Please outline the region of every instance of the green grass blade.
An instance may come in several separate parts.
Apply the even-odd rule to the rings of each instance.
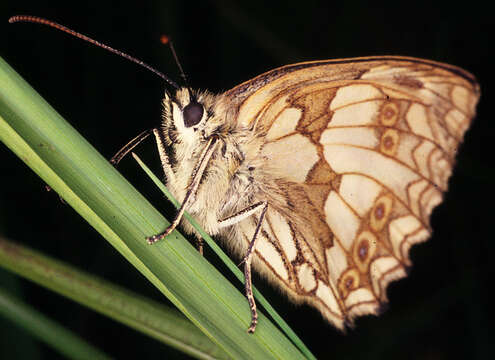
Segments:
[[[37,311],[30,306],[9,294],[0,287],[0,315],[18,326],[23,328],[35,337],[67,358],[85,360],[99,360],[112,359],[110,357],[73,333],[69,329],[65,328]],[[16,347],[16,344],[11,345]]]
[[[117,286],[33,250],[0,237],[0,266],[92,309],[194,357],[200,359],[228,359],[227,355],[222,350],[181,314],[175,310]]]
[[[258,290],[253,285],[253,293],[258,303],[265,309],[278,325],[308,359],[316,359],[310,351],[295,333]],[[184,216],[193,226],[217,255],[243,285],[245,282],[244,274],[239,269],[217,244],[201,227],[194,219],[192,216],[185,211]],[[165,195],[168,199],[176,208],[180,208],[180,204],[172,195],[165,186],[151,171],[136,154],[132,153],[133,156],[140,166],[156,185]]]
[[[255,334],[249,335],[246,331],[250,321],[250,311],[244,297],[177,232],[152,247],[144,242],[145,237],[163,230],[168,224],[161,214],[148,203],[107,161],[58,114],[4,61],[0,58],[0,139],[57,192],[168,298],[197,326],[232,358],[253,359],[293,359],[303,357],[297,348],[262,314]]]

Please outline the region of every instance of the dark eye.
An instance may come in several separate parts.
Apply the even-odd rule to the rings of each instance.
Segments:
[[[203,116],[203,106],[197,102],[195,101],[190,103],[183,109],[183,114],[184,124],[186,127],[190,127],[198,124],[201,120]]]

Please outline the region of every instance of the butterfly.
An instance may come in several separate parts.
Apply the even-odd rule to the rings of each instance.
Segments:
[[[171,226],[164,233],[148,238],[153,242],[166,236],[178,223],[185,208],[211,233],[224,239],[225,246],[244,259],[246,294],[252,310],[252,321],[249,331],[254,331],[257,315],[251,288],[251,266],[296,302],[315,306],[329,322],[341,330],[360,315],[377,314],[387,299],[386,289],[389,283],[405,276],[410,265],[409,250],[412,245],[426,240],[432,235],[429,220],[432,211],[442,200],[442,195],[447,189],[457,150],[474,115],[480,90],[473,76],[457,67],[421,59],[387,56],[308,62],[286,66],[270,71],[219,95],[182,88],[173,96],[164,96],[162,127],[154,130],[168,187],[183,204]],[[196,233],[191,226],[184,222],[186,232]]]
[[[412,245],[425,241],[431,236],[430,216],[446,191],[458,148],[475,114],[475,108],[480,95],[479,87],[473,75],[455,66],[422,59],[394,56],[382,56],[306,62],[285,66],[269,71],[218,95],[179,86],[165,77],[176,91],[164,93],[162,126],[139,135],[112,159],[115,164],[138,143],[152,132],[155,136],[167,186],[182,205],[171,224],[163,233],[150,236],[148,242],[153,243],[164,238],[180,224],[189,233],[200,235],[181,217],[186,210],[212,235],[217,235],[232,252],[243,259],[246,293],[252,316],[249,332],[254,332],[257,322],[257,312],[251,286],[251,267],[295,302],[313,305],[331,324],[340,329],[352,325],[356,317],[369,314],[378,314],[387,300],[387,287],[390,282],[405,277],[411,264],[409,252]],[[74,32],[59,25],[37,20],[67,32]]]

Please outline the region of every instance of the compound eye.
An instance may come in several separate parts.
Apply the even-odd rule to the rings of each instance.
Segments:
[[[189,128],[190,127],[198,124],[201,120],[202,119],[204,110],[202,105],[195,101],[193,101],[188,104],[188,105],[184,107],[183,112],[184,125]]]

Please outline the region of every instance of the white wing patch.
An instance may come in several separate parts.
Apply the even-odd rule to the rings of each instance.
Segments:
[[[373,128],[357,127],[359,128],[348,127],[343,128],[331,128],[324,131],[321,136],[320,141],[322,144],[329,145],[336,145],[343,144],[364,147],[371,148],[375,148],[379,143],[379,139],[376,132]]]
[[[277,275],[283,280],[289,280],[288,272],[285,266],[282,258],[277,250],[274,246],[266,237],[261,234],[257,240],[256,248],[256,252],[265,259],[269,259],[271,266]],[[252,233],[251,236],[252,239]]]
[[[325,206],[325,213],[327,222],[339,240],[340,240],[346,251],[348,251],[352,248],[353,242],[359,228],[361,222],[359,218],[340,197],[335,191],[332,191],[328,197]]]
[[[363,126],[372,124],[377,113],[380,107],[381,99],[380,101],[375,101],[361,102],[341,108],[337,111],[334,114],[331,121],[328,125],[330,127],[355,126]]]
[[[342,176],[339,192],[345,202],[351,206],[356,211],[360,217],[364,217],[374,205],[375,201],[379,194],[383,189],[378,183],[366,177],[356,174],[347,174]]]
[[[297,274],[299,282],[299,283],[303,289],[307,292],[309,292],[316,288],[317,283],[316,282],[314,275],[314,270],[309,264],[305,263],[303,264],[297,268]]]
[[[316,292],[316,296],[323,301],[323,302],[330,311],[331,312],[326,312],[329,317],[333,319],[337,326],[343,328],[343,321],[342,312],[333,292],[327,285],[320,280],[318,283],[318,287]]]
[[[295,134],[283,138],[273,142],[268,142],[263,148],[261,155],[268,159],[271,169],[275,175],[279,174],[285,176],[288,180],[296,182],[304,182],[308,173],[314,165],[319,159],[316,147],[307,138],[300,134]]]
[[[378,99],[384,99],[385,97],[383,93],[378,90],[375,86],[364,84],[355,85],[345,86],[341,87],[337,92],[330,106],[330,110],[333,111],[338,108],[339,108],[364,101],[368,101],[375,98]]]
[[[433,141],[434,139],[430,126],[428,124],[428,118],[426,112],[426,108],[422,105],[417,103],[413,103],[410,107],[406,115],[407,123],[412,132],[418,135],[426,138]]]
[[[269,141],[275,140],[279,138],[283,137],[294,132],[299,121],[301,117],[301,110],[296,108],[288,108],[283,110],[281,114],[277,117],[267,133],[266,138]]]
[[[277,239],[288,261],[292,262],[296,259],[297,253],[297,249],[295,244],[295,240],[292,235],[292,232],[286,220],[276,211],[269,211],[266,216],[267,221],[269,226],[269,233],[273,239]]]
[[[347,254],[342,247],[339,242],[335,242],[331,248],[326,249],[326,253],[328,266],[328,270],[330,277],[330,282],[334,284],[338,284],[338,281],[342,274],[349,266],[347,258]]]

